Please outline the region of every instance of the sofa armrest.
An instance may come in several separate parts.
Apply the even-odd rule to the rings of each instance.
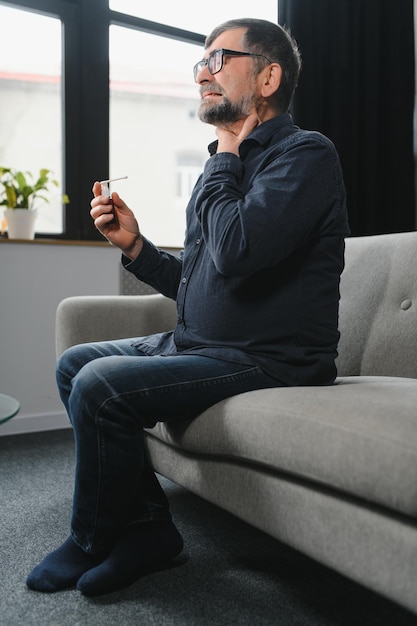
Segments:
[[[154,333],[172,330],[176,322],[176,307],[175,302],[159,294],[153,295],[117,296],[73,296],[65,299],[59,303],[56,313],[56,352],[58,356],[66,349],[73,345],[86,342],[145,336]]]

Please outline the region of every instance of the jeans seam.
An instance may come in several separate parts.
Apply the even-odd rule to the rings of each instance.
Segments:
[[[171,384],[157,385],[117,394],[106,399],[97,410],[97,414],[108,404],[120,398],[125,398],[150,395],[151,392],[165,393],[175,388],[183,390],[192,389],[214,386],[220,384],[231,382],[235,382],[239,380],[255,376],[263,373],[258,366],[252,366],[252,368],[230,374],[225,374],[221,376],[216,376],[209,378],[199,379],[194,381],[176,382]]]

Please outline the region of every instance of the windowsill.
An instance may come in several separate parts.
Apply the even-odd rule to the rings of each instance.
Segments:
[[[101,241],[89,240],[70,240],[47,238],[35,238],[34,240],[20,239],[9,239],[6,237],[0,235],[0,244],[8,244],[12,245],[14,244],[37,245],[35,246],[44,245],[73,246],[88,247],[107,247],[112,249],[116,248],[106,240]],[[180,248],[173,246],[159,246],[161,250],[171,253],[175,255],[179,253],[182,248]]]
[[[105,241],[94,241],[70,240],[47,238],[35,238],[34,240],[20,239],[9,239],[3,236],[0,236],[0,243],[8,244],[43,245],[55,245],[99,247],[113,247],[109,242]]]

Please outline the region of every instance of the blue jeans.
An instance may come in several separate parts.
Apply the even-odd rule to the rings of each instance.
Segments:
[[[112,546],[121,528],[134,522],[170,519],[168,501],[155,475],[146,459],[143,428],[151,428],[159,421],[172,423],[195,417],[210,406],[228,397],[250,390],[279,386],[278,382],[265,374],[257,366],[234,363],[197,355],[161,356],[147,356],[132,345],[132,339],[84,344],[69,348],[58,360],[56,374],[59,391],[74,430],[76,453],[76,464],[71,533],[74,540],[83,550],[93,554]]]

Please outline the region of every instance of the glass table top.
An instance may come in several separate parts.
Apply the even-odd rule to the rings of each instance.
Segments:
[[[0,423],[3,423],[17,414],[20,408],[20,405],[18,401],[10,396],[0,393]]]

